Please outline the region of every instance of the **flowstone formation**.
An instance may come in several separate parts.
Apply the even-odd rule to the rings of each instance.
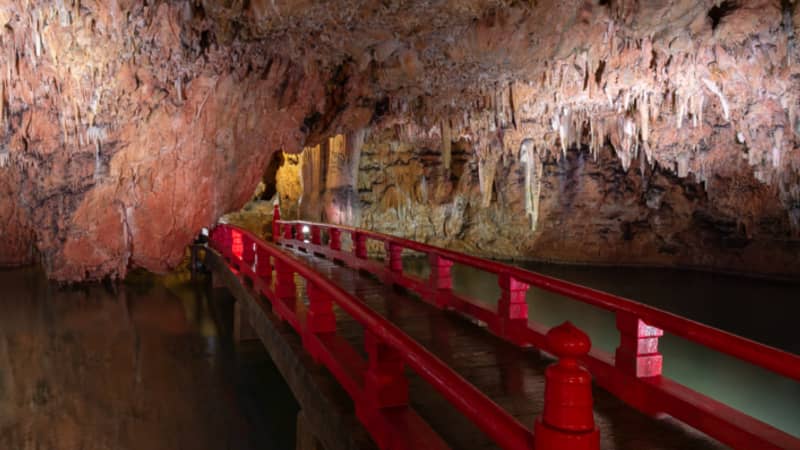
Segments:
[[[685,0],[615,1],[297,1],[0,1],[2,129],[0,158],[0,265],[41,260],[51,277],[66,280],[121,276],[134,265],[161,272],[181,261],[184,246],[199,229],[245,204],[276,152],[319,148],[285,160],[303,163],[303,202],[292,205],[303,216],[371,226],[486,254],[592,262],[675,264],[771,273],[796,271],[800,222],[800,153],[797,149],[800,9],[790,0],[692,1]]]

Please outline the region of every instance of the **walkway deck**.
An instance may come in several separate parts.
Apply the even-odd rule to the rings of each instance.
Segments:
[[[470,321],[456,314],[438,309],[416,298],[402,288],[388,287],[374,277],[300,250],[285,249],[296,258],[363,302],[371,309],[390,321],[440,359],[522,423],[533,424],[534,418],[542,413],[544,398],[544,368],[554,361],[535,349],[522,349],[496,337]],[[653,419],[634,410],[603,390],[594,388],[595,420],[601,431],[601,447],[608,450],[681,449],[717,449],[726,447],[705,435],[669,418]],[[411,371],[407,371],[410,381],[410,403],[414,410],[454,449],[468,450],[497,448],[494,443],[430,386]],[[363,327],[348,314],[335,307],[337,319],[337,334],[361,352],[363,347]],[[303,315],[305,306],[309,304],[303,278],[295,275],[295,282],[302,301],[297,302],[298,314]]]

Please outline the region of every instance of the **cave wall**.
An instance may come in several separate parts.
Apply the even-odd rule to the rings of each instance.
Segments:
[[[593,262],[672,264],[774,272],[773,266],[791,270],[800,215],[800,119],[800,57],[797,40],[800,11],[795,2],[776,0],[561,1],[467,0],[457,2],[265,1],[0,0],[0,244],[0,265],[41,262],[51,277],[68,281],[124,276],[131,266],[164,272],[179,262],[194,233],[247,202],[276,151],[292,153],[320,146],[319,158],[296,157],[303,184],[286,179],[298,194],[297,214],[377,227],[393,218],[417,225],[397,224],[398,232],[486,254]],[[329,140],[342,135],[344,145]]]
[[[0,9],[0,20],[8,24],[2,45],[13,57],[4,61],[3,96],[4,141],[0,155],[0,265],[17,265],[41,261],[52,278],[67,281],[125,276],[129,267],[141,267],[162,273],[183,260],[185,246],[203,226],[211,226],[222,213],[241,207],[250,197],[274,151],[302,146],[305,136],[302,124],[309,113],[321,108],[325,97],[319,73],[283,58],[268,55],[253,43],[207,43],[203,38],[214,25],[196,14],[189,3],[85,3],[72,9],[62,3],[32,2],[28,8],[7,5]],[[128,33],[149,37],[137,42]]]
[[[463,139],[446,145],[428,140],[410,141],[399,126],[369,132],[357,141],[357,152],[344,150],[337,144],[310,149],[316,156],[300,158],[298,174],[312,174],[315,158],[329,161],[326,169],[314,174],[316,185],[301,177],[306,190],[281,197],[282,207],[291,209],[293,203],[305,205],[298,217],[362,227],[475,254],[497,258],[597,264],[673,266],[784,277],[796,277],[800,260],[800,237],[782,200],[778,187],[758,181],[743,160],[730,178],[718,175],[704,181],[678,176],[675,171],[648,164],[643,153],[625,169],[610,144],[594,152],[587,147],[535,153],[527,142],[515,151],[500,152],[488,166],[473,144]],[[341,174],[354,152],[360,158],[355,182],[341,183]],[[345,192],[357,191],[357,201],[353,202]],[[343,135],[330,142],[342,142]]]

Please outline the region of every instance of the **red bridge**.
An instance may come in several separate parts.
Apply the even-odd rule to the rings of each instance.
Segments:
[[[270,348],[279,339],[294,340],[294,351],[310,355],[311,365],[328,369],[305,378],[319,380],[332,377],[351,402],[354,416],[380,449],[497,448],[551,450],[560,449],[733,448],[750,449],[800,449],[799,439],[663,376],[658,341],[665,331],[796,381],[800,380],[800,357],[636,302],[503,264],[383,234],[338,225],[276,220],[273,225],[274,245],[231,225],[220,225],[211,233],[211,257],[218,257],[229,283],[241,283],[239,296],[253,299],[243,310],[274,358],[283,358]],[[568,322],[549,330],[536,322],[535,310],[529,313],[525,297],[530,286],[613,312],[621,339],[614,355],[592,348],[588,336]],[[470,299],[452,290],[451,265],[465,265],[496,275],[503,295],[498,299]],[[333,444],[334,434],[348,433],[338,411],[323,418],[327,406],[308,406],[302,398],[315,396],[292,388],[315,422],[327,449],[371,446],[350,438],[348,445]],[[403,271],[403,253],[410,251],[427,255],[431,272],[425,280]],[[300,378],[301,357],[292,364],[277,362],[286,376]],[[276,326],[277,322],[288,323],[296,337]]]

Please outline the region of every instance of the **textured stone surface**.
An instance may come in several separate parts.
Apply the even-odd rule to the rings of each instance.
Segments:
[[[457,162],[459,147],[474,149],[467,164],[478,171],[478,181],[461,190],[479,189],[482,198],[472,206],[491,211],[496,197],[510,196],[518,184],[503,186],[508,168],[525,159],[524,213],[533,219],[547,213],[549,195],[537,165],[561,154],[574,161],[576,151],[615,156],[624,173],[642,164],[679,176],[674,185],[704,184],[713,228],[733,220],[746,236],[781,241],[796,239],[800,221],[800,153],[797,148],[800,65],[796,39],[800,13],[794,2],[773,0],[553,1],[526,2],[498,0],[374,2],[365,0],[216,2],[40,1],[0,0],[1,85],[0,187],[10,194],[0,202],[0,252],[2,264],[20,264],[39,256],[52,277],[64,280],[123,276],[132,265],[160,272],[176,265],[192,235],[224,213],[238,209],[247,201],[276,150],[296,152],[343,133],[353,150],[361,137],[395,131],[399,141],[440,155],[445,170]],[[355,201],[352,179],[340,176],[319,205]],[[609,197],[594,192],[581,204],[612,208]],[[679,225],[673,230],[660,229],[645,240],[657,242],[686,229]],[[642,249],[623,252],[625,258],[660,258]],[[562,254],[563,259],[586,259],[587,250]],[[401,193],[387,192],[389,204],[403,199]],[[640,223],[644,212],[625,213]]]
[[[300,217],[338,223],[345,223],[490,257],[598,264],[676,266],[790,277],[796,276],[800,260],[800,242],[776,187],[756,180],[744,161],[727,176],[720,174],[703,184],[680,176],[669,170],[646,164],[643,154],[625,171],[608,145],[599,151],[596,160],[587,148],[551,155],[508,151],[495,153],[490,175],[481,174],[480,151],[464,140],[452,144],[450,169],[446,168],[441,150],[421,140],[410,141],[390,129],[372,133],[359,148],[357,183],[331,189],[328,179],[341,173],[325,144],[315,158],[329,161],[328,168],[314,174],[307,155],[301,156],[302,194],[292,191],[281,192],[282,207],[291,216],[301,204]],[[535,159],[536,166],[530,174],[527,158]],[[349,166],[348,158],[339,158],[340,164]],[[296,166],[287,162],[280,170]]]

